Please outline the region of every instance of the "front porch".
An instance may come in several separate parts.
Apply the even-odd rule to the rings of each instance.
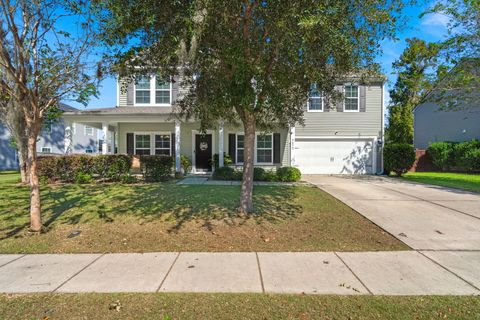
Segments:
[[[200,123],[193,121],[181,121],[168,114],[128,114],[115,114],[118,108],[113,108],[112,112],[106,114],[102,111],[88,110],[80,112],[63,114],[68,128],[74,123],[80,123],[101,129],[102,154],[157,155],[173,156],[175,160],[175,171],[182,172],[181,158],[185,155],[192,163],[191,173],[197,173],[213,172],[213,160],[215,155],[227,154],[232,161],[231,165],[239,167],[243,165],[243,128],[220,123],[214,128],[209,129],[204,133],[200,132]],[[255,165],[263,168],[270,169],[291,165],[291,149],[293,136],[288,128],[281,128],[272,133],[266,133],[258,132],[255,144]],[[223,157],[218,157],[218,164],[220,168],[225,165]],[[66,137],[66,146],[72,142]],[[68,154],[69,147],[65,148]]]

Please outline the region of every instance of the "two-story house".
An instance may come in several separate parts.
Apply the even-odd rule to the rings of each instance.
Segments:
[[[305,125],[278,129],[273,132],[258,132],[255,144],[255,165],[267,168],[273,168],[283,166],[296,166],[305,174],[374,174],[382,172],[383,114],[384,77],[370,78],[368,84],[360,83],[360,79],[352,78],[338,83],[337,89],[344,92],[345,100],[337,102],[335,106],[326,106],[323,98],[313,90],[310,98],[305,107]],[[103,130],[103,135],[114,137],[108,141],[103,141],[103,154],[116,149],[117,153],[136,155],[168,155],[175,156],[176,171],[180,171],[180,155],[185,155],[191,159],[194,172],[207,172],[212,170],[210,159],[216,154],[228,153],[236,166],[243,164],[244,137],[242,128],[220,123],[203,134],[199,131],[199,122],[182,120],[174,116],[175,105],[186,89],[179,86],[180,81],[162,83],[154,76],[138,78],[134,83],[119,82],[117,92],[118,99],[116,108],[77,110],[64,113],[64,119],[69,123],[81,123]],[[126,86],[126,90],[119,89]]]
[[[82,154],[99,153],[98,129],[86,124],[73,124],[67,129],[63,118],[59,118],[50,124],[45,123],[37,141],[37,153],[40,155],[56,155],[68,153]],[[11,170],[18,169],[18,158],[17,151],[12,142],[11,134],[5,125],[0,123],[0,170]],[[64,112],[74,112],[79,110],[65,104],[61,104],[60,109]],[[66,139],[67,134],[66,129],[72,130],[70,139]]]

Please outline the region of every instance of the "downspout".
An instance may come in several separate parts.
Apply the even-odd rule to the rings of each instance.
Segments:
[[[382,109],[381,126],[381,142],[380,167],[380,174],[384,174],[384,158],[383,154],[385,142],[384,136],[385,126],[385,82],[383,82],[382,87],[382,106],[381,111]]]

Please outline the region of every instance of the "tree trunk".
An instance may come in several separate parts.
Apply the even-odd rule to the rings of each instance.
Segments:
[[[28,184],[30,180],[28,166],[28,140],[24,142],[17,141],[18,155],[19,163],[21,178],[21,182],[25,184]]]
[[[240,204],[239,211],[244,214],[252,213],[253,209],[253,184],[254,162],[255,135],[256,125],[254,115],[246,111],[242,118],[244,126],[244,156],[243,175],[241,187],[241,191]]]
[[[30,227],[31,231],[38,232],[42,231],[41,212],[40,189],[39,184],[39,179],[37,169],[36,136],[31,134],[28,139],[28,165],[30,176]]]

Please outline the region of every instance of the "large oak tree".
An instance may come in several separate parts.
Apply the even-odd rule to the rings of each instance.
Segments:
[[[164,1],[146,0],[134,2],[126,0],[99,0],[99,18],[103,26],[105,42],[113,47],[117,64],[125,75],[141,70],[159,73],[165,76],[173,76],[181,73],[184,83],[191,89],[180,103],[180,113],[184,116],[192,116],[200,120],[202,129],[215,126],[220,122],[242,122],[245,138],[243,178],[241,187],[240,210],[246,214],[253,210],[252,198],[255,132],[272,130],[276,126],[292,126],[303,122],[303,107],[313,83],[323,92],[327,100],[338,98],[333,86],[342,78],[372,68],[374,59],[381,50],[380,41],[386,37],[393,36],[396,30],[398,14],[403,1],[391,0],[227,0],[186,0]]]

